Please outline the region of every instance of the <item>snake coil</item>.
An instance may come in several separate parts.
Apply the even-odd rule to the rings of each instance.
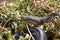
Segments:
[[[45,19],[45,21],[52,17],[59,16],[60,16],[60,12],[54,12],[56,13],[51,13],[51,14],[41,18],[34,16],[22,16],[22,19],[25,20],[30,20],[35,21],[39,23],[42,23]],[[36,40],[47,40],[47,37],[44,31],[41,29],[37,27],[29,27],[30,30],[32,34],[35,39]],[[22,34],[21,30],[19,31],[17,31],[15,36],[15,40],[18,40],[20,35]],[[28,33],[28,31],[26,27],[22,28],[22,30],[26,33]]]

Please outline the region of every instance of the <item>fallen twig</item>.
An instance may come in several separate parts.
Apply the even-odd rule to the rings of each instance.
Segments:
[[[30,31],[28,25],[26,25],[28,31],[33,40],[35,40]]]

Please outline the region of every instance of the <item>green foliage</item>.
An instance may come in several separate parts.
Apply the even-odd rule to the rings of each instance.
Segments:
[[[11,34],[12,33],[12,29],[16,29],[14,30],[15,31],[19,30],[20,29],[26,26],[26,22],[22,20],[21,20],[21,17],[22,15],[32,15],[32,16],[44,17],[44,16],[47,16],[49,13],[52,13],[52,12],[60,12],[60,2],[54,0],[45,0],[43,2],[41,1],[38,2],[38,1],[37,2],[34,2],[33,0],[32,1],[29,0],[29,1],[28,0],[20,0],[18,1],[18,0],[16,0],[16,2],[11,2],[11,3],[10,2],[6,2],[5,6],[4,6],[4,3],[2,3],[0,4],[0,25],[1,27],[6,27],[7,28],[7,31],[1,32],[4,33],[5,36],[7,37],[7,40],[13,40],[13,37],[15,35],[15,33],[14,34]],[[48,35],[50,35],[49,33],[51,33],[49,31],[53,31],[53,30],[59,31],[54,34],[59,33],[60,32],[60,30],[57,30],[59,27],[57,27],[59,25],[59,22],[60,22],[60,17],[56,17],[59,20],[57,22],[54,22],[54,25],[53,26],[56,26],[54,27],[55,29],[52,30],[49,30],[52,29],[52,26],[49,25],[47,25],[45,23],[43,25],[44,28],[43,28],[47,32]],[[60,40],[60,37],[58,38],[56,37],[56,39],[55,40]],[[24,36],[23,39],[25,39]],[[39,2],[41,2],[39,3]],[[49,28],[51,28],[49,29]],[[54,31],[55,32],[55,31]],[[57,36],[58,36],[58,35]]]

